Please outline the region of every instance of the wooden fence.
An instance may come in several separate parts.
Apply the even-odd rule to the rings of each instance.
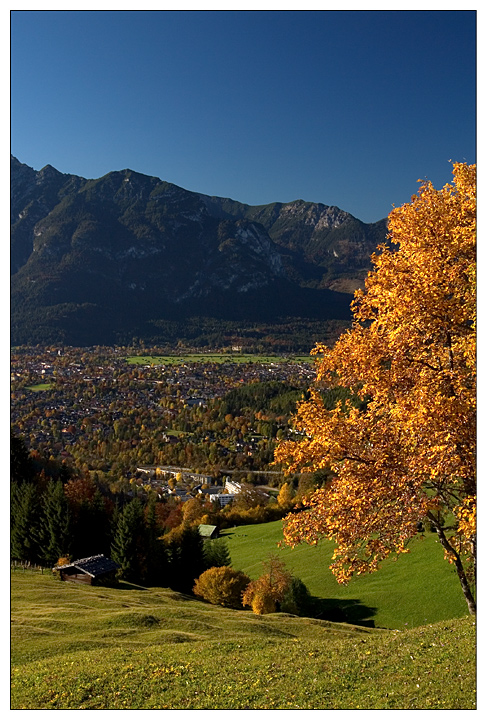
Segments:
[[[51,568],[44,567],[40,565],[29,563],[31,562],[23,562],[11,560],[11,571],[17,571],[24,572],[28,571],[33,572],[39,572],[42,574],[45,572],[51,572]]]

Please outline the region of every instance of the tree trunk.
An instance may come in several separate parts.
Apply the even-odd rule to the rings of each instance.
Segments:
[[[452,556],[455,567],[470,614],[476,615],[476,603],[474,598],[460,557],[456,550],[451,546],[439,522],[432,513],[428,513],[428,518],[437,531],[438,537],[443,548]]]

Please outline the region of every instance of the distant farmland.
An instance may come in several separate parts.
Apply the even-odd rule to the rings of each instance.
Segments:
[[[35,392],[39,392],[52,389],[55,386],[51,383],[39,383],[39,384],[28,386],[24,389],[29,390]]]
[[[309,355],[297,356],[279,356],[265,355],[243,354],[209,353],[193,353],[195,354],[154,356],[128,356],[126,359],[129,364],[148,365],[168,365],[190,363],[237,363],[241,364],[246,363],[257,363],[266,364],[292,362],[307,363],[313,363],[313,359]]]

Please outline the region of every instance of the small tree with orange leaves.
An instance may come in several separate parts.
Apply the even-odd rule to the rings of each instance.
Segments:
[[[476,168],[465,164],[453,164],[454,183],[437,190],[427,181],[409,203],[392,211],[389,217],[389,246],[383,246],[371,257],[375,267],[366,280],[365,291],[357,291],[352,307],[354,318],[353,327],[331,349],[319,344],[313,351],[318,357],[316,382],[308,399],[299,404],[294,423],[302,438],[281,443],[275,457],[290,472],[331,468],[336,478],[305,501],[306,510],[286,517],[283,536],[290,546],[302,541],[315,544],[322,535],[336,541],[337,546],[331,567],[339,582],[347,582],[354,573],[373,572],[388,554],[407,552],[408,541],[416,534],[419,521],[427,521],[436,531],[449,561],[455,566],[470,612],[475,614],[476,474],[475,448],[476,442]],[[347,387],[367,404],[359,410],[349,402],[327,411],[320,395],[335,386]]]
[[[285,568],[284,562],[275,555],[271,555],[264,565],[265,572],[256,580],[250,582],[243,593],[242,600],[244,606],[251,606],[254,614],[266,614],[275,612],[278,604],[284,597],[291,585],[292,581],[292,576]]]

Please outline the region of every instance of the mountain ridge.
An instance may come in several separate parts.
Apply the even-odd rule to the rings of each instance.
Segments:
[[[301,200],[257,206],[246,205],[232,199],[207,196],[129,169],[110,172],[96,180],[63,173],[48,165],[37,172],[11,156],[11,264],[12,344],[31,344],[43,334],[32,326],[40,324],[46,331],[46,341],[60,340],[70,344],[94,344],[105,337],[108,345],[128,335],[157,338],[157,326],[166,321],[180,322],[183,336],[186,317],[212,317],[244,324],[255,321],[278,322],[288,317],[347,322],[352,291],[361,284],[370,266],[370,255],[386,235],[385,221],[368,225],[336,207]]]

